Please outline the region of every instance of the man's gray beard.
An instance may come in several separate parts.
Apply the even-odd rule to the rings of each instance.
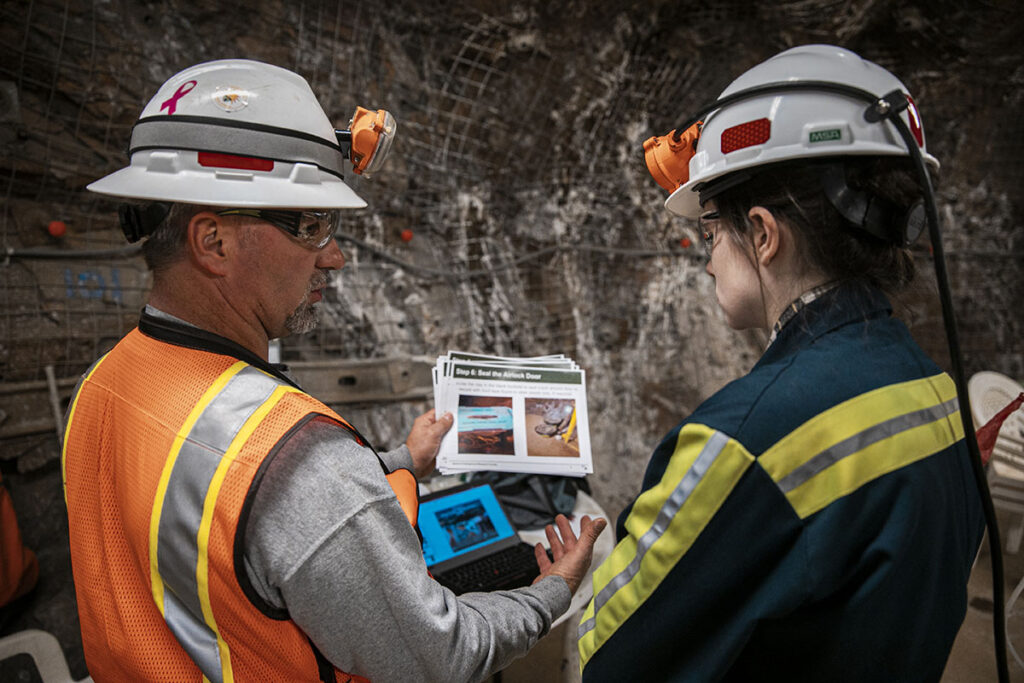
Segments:
[[[285,322],[286,329],[292,334],[302,334],[312,330],[318,325],[318,318],[313,303],[304,301],[288,317]]]
[[[314,302],[310,302],[308,298],[313,291],[326,285],[327,277],[323,272],[318,272],[311,279],[307,286],[307,292],[301,303],[288,317],[285,322],[286,329],[292,334],[302,334],[312,330],[319,324]]]

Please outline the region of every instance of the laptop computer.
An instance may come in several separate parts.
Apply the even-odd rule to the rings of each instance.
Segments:
[[[424,555],[429,570],[436,580],[458,594],[475,591],[489,591],[514,588],[529,585],[538,576],[539,571],[532,546],[521,541],[512,522],[489,484],[467,484],[426,495],[420,501],[418,520]]]

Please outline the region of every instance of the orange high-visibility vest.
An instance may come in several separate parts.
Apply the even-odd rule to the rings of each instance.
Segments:
[[[90,674],[96,681],[236,681],[363,680],[334,669],[285,612],[264,603],[250,586],[243,565],[242,535],[256,476],[282,439],[314,416],[327,416],[355,433],[333,410],[281,379],[233,357],[179,346],[150,338],[135,329],[88,371],[70,407],[62,457],[73,570],[85,655]],[[400,470],[386,476],[411,523],[415,524],[416,484],[411,472]]]

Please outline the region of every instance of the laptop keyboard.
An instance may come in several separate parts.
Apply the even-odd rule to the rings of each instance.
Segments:
[[[457,594],[476,591],[487,591],[516,588],[528,585],[538,576],[539,570],[532,546],[522,543],[435,576],[437,580]]]

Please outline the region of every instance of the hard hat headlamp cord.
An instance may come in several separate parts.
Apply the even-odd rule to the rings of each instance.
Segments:
[[[980,495],[989,537],[993,586],[993,624],[998,676],[1001,683],[1009,681],[1006,653],[1006,633],[1003,561],[997,520],[972,421],[972,415],[964,372],[954,308],[952,302],[933,189],[921,153],[911,132],[895,110],[883,115],[893,123],[909,149],[925,198],[924,206],[926,212],[930,240],[934,256],[934,267],[952,369],[953,378],[956,385],[961,419],[972,468]]]

